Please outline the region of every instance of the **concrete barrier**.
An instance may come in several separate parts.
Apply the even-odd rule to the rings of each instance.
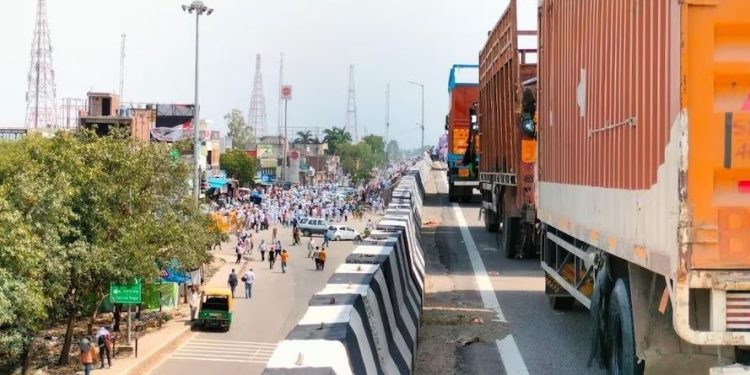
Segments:
[[[393,190],[386,214],[377,224],[375,229],[347,258],[336,270],[325,287],[311,298],[307,312],[275,350],[263,374],[409,374],[413,371],[424,296],[425,265],[420,236],[421,216],[424,193],[423,183],[431,165],[423,160],[410,168]]]

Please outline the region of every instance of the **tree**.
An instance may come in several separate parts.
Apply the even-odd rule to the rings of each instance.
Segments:
[[[246,151],[236,150],[229,150],[220,156],[220,168],[225,171],[226,171],[229,176],[238,180],[241,185],[246,186],[254,181],[255,176],[259,166],[258,160],[247,155]]]
[[[374,166],[373,153],[372,149],[368,143],[361,142],[355,145],[347,143],[339,145],[339,154],[344,172],[350,174],[352,180],[356,182],[369,179],[371,171]]]
[[[386,147],[386,152],[388,160],[394,160],[400,158],[401,154],[398,143],[396,140],[391,140]]]
[[[100,138],[88,131],[77,133],[59,132],[51,140],[32,135],[16,143],[3,145],[0,149],[0,235],[0,341],[0,353],[9,350],[11,354],[21,354],[22,362],[28,364],[28,353],[32,352],[33,339],[42,327],[64,322],[67,328],[58,364],[67,364],[75,320],[82,314],[94,311],[98,302],[106,296],[110,282],[125,283],[139,277],[146,282],[157,280],[161,270],[173,261],[188,267],[194,267],[210,260],[210,248],[219,235],[218,229],[190,196],[188,185],[191,167],[170,157],[171,146],[164,144],[139,142],[122,133]],[[12,307],[7,310],[1,301],[9,301]],[[13,318],[10,322],[5,314],[8,310]]]
[[[295,134],[297,134],[297,138],[295,139],[293,143],[298,144],[309,144],[318,143],[318,139],[314,137],[313,136],[311,131],[310,130],[306,130],[304,131],[299,131]]]
[[[361,141],[369,145],[372,151],[371,157],[372,159],[371,161],[373,166],[378,166],[382,165],[385,161],[385,145],[384,140],[382,136],[372,135],[368,135],[363,137]]]
[[[241,111],[234,108],[230,113],[226,114],[224,118],[227,122],[227,126],[229,130],[228,135],[232,140],[232,147],[241,150],[247,150],[253,141],[252,129],[247,125],[244,117]]]
[[[323,141],[327,143],[328,145],[329,154],[336,154],[339,146],[344,144],[348,144],[352,142],[352,138],[351,134],[345,128],[333,127],[332,128],[323,130],[324,136]]]

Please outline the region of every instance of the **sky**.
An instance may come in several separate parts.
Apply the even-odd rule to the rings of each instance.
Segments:
[[[402,148],[418,147],[420,143],[420,89],[407,81],[422,82],[425,88],[425,145],[435,144],[444,130],[444,121],[448,108],[447,80],[451,64],[475,64],[488,35],[507,5],[507,0],[207,0],[206,5],[215,9],[214,14],[200,19],[200,90],[201,118],[212,120],[215,129],[227,132],[223,115],[236,108],[248,113],[255,69],[255,54],[261,54],[268,133],[276,134],[278,115],[279,56],[284,52],[284,82],[293,86],[293,98],[288,104],[288,124],[289,128],[343,126],[346,118],[349,65],[354,63],[359,134],[385,134],[385,85],[390,84],[390,139],[396,139]],[[193,103],[195,17],[184,13],[180,7],[189,0],[47,0],[47,12],[52,42],[58,101],[62,98],[84,98],[88,91],[118,92],[119,83],[121,34],[127,34],[125,63],[124,102]],[[36,8],[36,0],[0,0],[5,11],[0,12],[0,39],[3,44],[0,74],[0,127],[23,127],[25,111],[25,94]],[[533,25],[535,0],[519,0],[529,11],[522,10],[522,22]]]

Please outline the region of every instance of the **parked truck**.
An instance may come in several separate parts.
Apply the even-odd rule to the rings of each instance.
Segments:
[[[494,29],[490,32],[489,39],[479,55],[479,128],[482,145],[480,156],[479,178],[482,201],[482,213],[486,230],[499,233],[498,240],[500,250],[507,258],[523,257],[534,254],[538,250],[539,235],[535,203],[536,133],[535,129],[537,64],[531,59],[538,52],[532,48],[519,48],[518,36],[535,37],[536,30],[517,30],[517,10],[515,1],[511,1]]]
[[[448,148],[447,159],[448,168],[447,175],[449,187],[449,198],[450,202],[463,201],[469,201],[473,196],[473,190],[479,187],[478,174],[478,150],[479,146],[478,129],[476,123],[476,105],[478,101],[477,65],[462,65],[458,64],[451,67],[448,88],[450,98],[449,105],[449,112],[446,118],[445,130],[447,131]]]
[[[480,173],[485,218],[491,230],[501,222],[505,239],[521,234],[513,219],[530,229],[536,221],[542,269],[546,276],[546,290],[554,309],[566,309],[576,301],[591,310],[591,358],[608,368],[610,374],[652,374],[715,373],[747,374],[748,368],[718,369],[734,361],[748,365],[750,341],[750,52],[750,2],[746,0],[631,0],[609,1],[573,0],[539,0],[539,72],[535,90],[539,105],[537,137],[525,131],[527,88],[533,90],[534,67],[524,63],[524,52],[515,45],[519,33],[514,24],[516,1],[512,1],[480,54],[480,125],[483,144]]]

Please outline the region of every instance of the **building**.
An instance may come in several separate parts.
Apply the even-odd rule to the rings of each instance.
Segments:
[[[283,159],[285,138],[282,136],[264,136],[257,139],[255,144],[250,147],[250,152],[254,152],[259,161],[260,167],[258,175],[256,177],[256,183],[269,184],[276,183],[278,177],[282,175],[283,171]]]
[[[79,117],[79,127],[94,130],[98,135],[103,136],[108,135],[115,128],[126,129],[135,139],[146,141],[150,140],[151,136],[151,130],[155,127],[156,117],[155,105],[144,105],[143,108],[120,108],[119,98],[116,94],[97,92],[87,92],[88,101],[88,105],[84,114]]]

